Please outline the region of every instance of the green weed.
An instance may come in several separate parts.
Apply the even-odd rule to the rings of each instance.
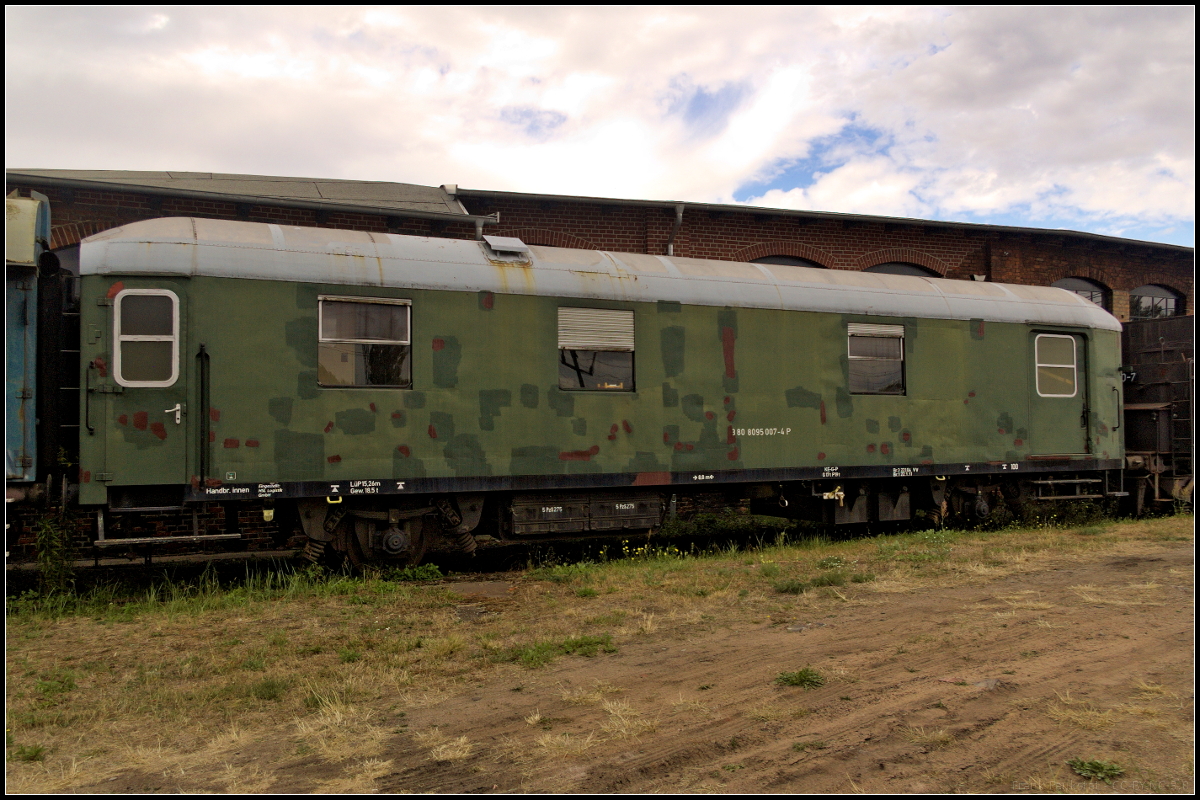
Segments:
[[[824,685],[825,679],[817,670],[806,667],[797,671],[781,673],[775,680],[778,685],[797,687],[805,689],[814,689]]]
[[[1110,785],[1112,784],[1112,779],[1119,777],[1124,774],[1124,768],[1117,763],[1098,760],[1085,760],[1074,758],[1065,762],[1075,772],[1081,776],[1090,780],[1099,779]]]

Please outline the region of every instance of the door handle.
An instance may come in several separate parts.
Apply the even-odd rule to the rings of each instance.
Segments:
[[[164,410],[164,413],[175,413],[175,424],[180,424],[183,410],[182,403],[178,403],[172,408]]]

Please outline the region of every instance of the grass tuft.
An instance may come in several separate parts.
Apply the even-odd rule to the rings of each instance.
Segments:
[[[826,680],[817,670],[806,667],[794,672],[785,672],[778,675],[775,681],[779,685],[811,689],[823,686]]]

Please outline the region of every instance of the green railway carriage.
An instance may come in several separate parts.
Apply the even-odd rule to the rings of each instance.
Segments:
[[[514,239],[454,240],[172,217],[136,223],[91,237],[82,244],[80,503],[113,508],[185,508],[190,504],[244,501],[297,509],[314,556],[328,545],[355,558],[418,559],[432,539],[471,551],[481,519],[499,536],[528,537],[657,526],[666,515],[710,497],[765,498],[839,522],[904,519],[919,507],[941,514],[949,503],[982,512],[999,496],[1103,496],[1121,463],[1119,323],[1096,305],[1059,289],[531,246]]]

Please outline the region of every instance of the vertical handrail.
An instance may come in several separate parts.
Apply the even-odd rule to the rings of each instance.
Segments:
[[[210,411],[210,357],[206,349],[206,345],[201,342],[197,353],[199,380],[199,402],[200,412],[198,460],[199,481],[202,488],[207,478],[209,467]]]

